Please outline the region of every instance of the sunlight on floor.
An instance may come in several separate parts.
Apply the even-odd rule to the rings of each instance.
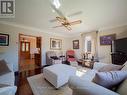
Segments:
[[[77,70],[76,72],[76,76],[81,77],[88,71],[84,69],[82,70]]]

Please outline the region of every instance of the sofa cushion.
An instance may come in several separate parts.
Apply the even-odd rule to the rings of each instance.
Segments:
[[[9,86],[10,85],[4,84],[0,84],[0,88]]]
[[[125,71],[126,69],[127,71],[127,61],[123,64],[124,66],[121,70]]]
[[[99,71],[92,69],[94,70],[88,70],[85,74],[81,76],[82,79],[88,81],[92,81],[95,76],[95,74]]]
[[[107,63],[95,62],[93,68],[94,69],[98,70],[104,66],[109,65]]]
[[[15,95],[15,93],[17,89],[17,87],[15,86],[8,86],[0,88],[0,95]]]
[[[4,61],[6,60],[0,60],[0,76],[7,73],[11,72],[11,71],[7,65],[8,64]]]
[[[84,80],[80,78],[75,76],[71,76],[68,82],[69,87],[73,90],[73,95],[120,95],[118,94],[117,93],[103,87],[92,82],[85,80]]]
[[[104,66],[97,71],[102,72],[115,71],[120,70],[125,66],[123,65],[119,65],[109,64]]]
[[[127,78],[127,72],[125,71],[112,71],[108,72],[100,72],[96,73],[95,78],[94,76],[93,82],[95,82],[95,83],[107,88],[110,88],[118,84],[123,81],[123,80]]]
[[[126,78],[123,82],[122,84],[121,82],[121,84],[117,90],[117,92],[121,95],[127,95],[127,80]]]
[[[8,73],[7,73],[3,75],[0,76],[0,84],[5,84],[9,85],[14,86],[15,79],[14,74],[14,72],[10,72]]]

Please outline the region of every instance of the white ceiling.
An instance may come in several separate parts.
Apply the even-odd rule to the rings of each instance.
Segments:
[[[68,20],[72,21],[75,20],[82,20],[82,24],[72,26],[72,31],[69,32],[66,28],[62,27],[58,28],[53,28],[51,27],[61,24],[58,22],[49,22],[57,16],[60,16],[55,12],[53,12],[51,7],[50,4],[50,0],[15,0],[16,2],[16,14],[14,19],[0,19],[0,21],[5,21],[10,23],[14,23],[18,25],[21,25],[35,28],[47,32],[59,33],[63,35],[70,35],[75,34],[81,32],[87,32],[95,30],[118,26],[125,25],[127,24],[127,0],[60,0],[61,4],[60,11],[66,16],[67,16],[76,12],[81,11],[82,11],[82,14],[77,15],[69,17],[68,16]]]

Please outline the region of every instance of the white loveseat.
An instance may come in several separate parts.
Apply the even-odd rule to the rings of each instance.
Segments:
[[[14,84],[15,80],[13,68],[13,65],[11,64],[7,64],[7,65],[11,71],[11,72],[8,73],[0,76],[0,84],[4,84],[9,86],[1,87],[0,90],[0,95],[15,95],[17,88]]]
[[[105,65],[108,65],[104,63],[95,63],[95,64],[92,70],[88,70],[85,75],[79,78],[79,77],[74,76],[70,77],[69,81],[68,84],[69,82],[69,87],[72,89],[73,93],[73,95],[127,95],[127,90],[126,92],[127,86],[127,80],[124,81],[126,82],[123,82],[121,86],[120,85],[118,91],[114,92],[108,89],[96,84],[92,82],[92,80],[95,76],[96,72],[98,72],[99,69]],[[126,70],[127,70],[127,62],[126,62],[124,67],[121,69]]]

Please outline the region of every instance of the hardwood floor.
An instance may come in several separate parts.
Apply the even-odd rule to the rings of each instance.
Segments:
[[[38,68],[41,67],[36,64],[35,63],[35,59],[22,59],[24,60],[20,60],[19,69],[20,72],[31,70],[33,70]]]
[[[25,71],[21,72],[20,73],[16,75],[16,82],[18,89],[17,87],[17,91],[16,95],[33,95],[32,91],[27,80],[27,76],[28,77],[38,74],[42,73],[42,68],[37,68],[39,69]]]

